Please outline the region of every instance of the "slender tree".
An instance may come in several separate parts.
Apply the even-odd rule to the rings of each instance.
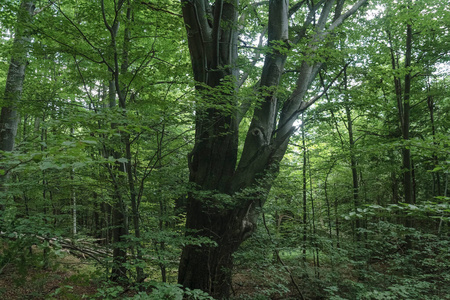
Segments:
[[[14,147],[19,119],[18,112],[18,106],[22,95],[23,85],[25,77],[25,71],[27,64],[27,58],[30,47],[31,38],[29,25],[30,25],[35,8],[34,1],[23,0],[20,5],[17,17],[17,21],[12,49],[12,54],[9,66],[5,90],[3,97],[0,120],[0,150],[5,151],[12,151]]]
[[[35,8],[34,1],[23,0],[20,5],[18,13],[10,61],[3,98],[0,104],[1,109],[0,116],[0,151],[10,152],[14,149],[19,120],[18,107],[21,99],[27,63],[27,56],[29,51],[31,38],[29,27]],[[4,175],[5,171],[0,168],[0,191],[4,190],[4,183],[7,179],[8,174]],[[0,209],[4,209],[4,203],[0,203]]]

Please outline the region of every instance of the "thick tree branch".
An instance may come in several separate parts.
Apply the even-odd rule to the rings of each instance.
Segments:
[[[260,35],[259,41],[257,47],[255,47],[256,51],[256,53],[252,60],[251,67],[252,69],[260,59],[261,56],[263,43],[264,37],[267,31],[267,26]],[[244,72],[238,81],[237,85],[240,89],[247,79],[249,75],[249,72]]]
[[[215,5],[214,14],[214,19],[212,33],[212,42],[213,54],[212,58],[211,67],[209,68],[216,69],[217,69],[219,65],[220,61],[220,44],[219,46],[221,35],[221,27],[223,7],[223,0],[217,0]]]
[[[294,116],[299,112],[303,111],[315,102],[317,99],[311,99],[305,102],[303,100],[308,88],[316,76],[323,64],[321,61],[311,64],[305,60],[301,65],[296,87],[289,98],[285,103],[282,110],[278,128],[280,136],[285,136],[290,130],[290,128],[295,120]],[[325,37],[331,33],[333,29],[342,24],[345,20],[359,9],[368,0],[360,0],[344,14],[340,15],[340,12],[342,3],[338,3],[338,7],[336,8],[335,17],[339,15],[326,31],[325,29],[326,21],[331,11],[331,3],[334,1],[329,1],[325,3],[316,26],[316,33],[309,46],[312,52],[309,58],[312,60],[316,57],[315,51],[318,47],[319,43],[325,39]]]
[[[205,83],[207,79],[207,61],[211,53],[208,49],[207,45],[210,46],[212,29],[206,17],[208,15],[212,16],[206,12],[210,10],[207,1],[197,0],[181,0],[184,22],[186,26],[189,47],[194,78],[197,82],[201,82]]]
[[[365,4],[368,0],[360,0],[352,6],[347,12],[341,15],[332,23],[328,29],[329,32],[333,30],[342,24],[345,20],[356,12],[361,6]]]
[[[311,7],[307,16],[301,28],[297,33],[294,39],[293,38],[293,43],[296,44],[303,38],[305,37],[308,26],[313,22],[316,12],[321,5],[322,5],[325,0],[321,0],[312,7]]]
[[[153,3],[149,2],[146,2],[142,1],[141,4],[145,5],[150,9],[155,11],[159,11],[170,14],[177,17],[181,17],[182,18],[183,16],[179,14],[173,12],[159,7],[156,7]]]
[[[256,174],[261,174],[267,167],[268,162],[271,157],[272,149],[270,143],[275,124],[277,109],[277,101],[276,94],[280,79],[283,73],[287,52],[289,48],[288,37],[288,0],[280,0],[278,1],[270,1],[269,10],[268,37],[268,44],[271,49],[271,53],[266,56],[262,72],[259,93],[261,100],[261,105],[255,109],[251,124],[247,134],[241,158],[233,181],[232,190],[236,191],[249,185],[256,180]]]
[[[342,69],[332,80],[327,86],[324,86],[323,90],[318,94],[311,98],[307,101],[303,101],[298,109],[289,116],[284,123],[280,123],[278,129],[273,134],[277,133],[282,132],[284,137],[276,139],[279,141],[284,142],[286,135],[289,131],[289,129],[300,114],[302,113],[312,105],[323,96],[340,76],[341,76],[345,69],[350,63],[347,63]]]
[[[36,10],[33,12],[33,16],[34,16],[40,13],[46,9],[54,4],[54,1],[49,1],[49,3],[45,6],[41,8]]]
[[[345,68],[351,63],[346,63],[344,67],[342,69],[332,80],[328,85],[324,87],[323,91],[319,94],[313,97],[309,100],[305,102],[303,102],[299,109],[299,113],[301,113],[311,106],[313,104],[325,94],[334,83],[342,74],[345,70]]]
[[[291,6],[291,7],[288,12],[289,16],[290,17],[302,7],[307,1],[308,0],[302,0],[304,1],[300,1]]]

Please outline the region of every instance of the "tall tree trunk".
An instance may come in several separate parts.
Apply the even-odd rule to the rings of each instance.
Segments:
[[[179,267],[178,281],[186,287],[201,289],[218,298],[229,298],[231,285],[232,255],[244,238],[241,221],[243,216],[233,216],[244,213],[245,208],[220,208],[219,198],[214,199],[214,193],[231,194],[231,181],[236,164],[237,154],[237,111],[226,114],[219,108],[205,108],[196,110],[196,144],[189,157],[190,181],[198,186],[199,191],[212,191],[202,197],[200,193],[191,192],[188,198],[186,227],[194,237],[208,237],[216,245],[208,244],[202,246],[188,245],[183,250]],[[230,76],[237,78],[235,62],[237,55],[237,34],[233,26],[226,26],[222,23],[236,24],[238,1],[216,1],[213,11],[207,1],[182,1],[184,19],[188,33],[188,40],[195,80],[210,87],[217,98],[218,105],[230,105],[235,107],[234,88],[226,91],[219,86],[222,80],[232,84]],[[209,24],[206,14],[213,19],[213,24]],[[198,91],[203,93],[203,87],[197,86]]]
[[[119,162],[116,162],[112,164],[106,164],[113,184],[113,191],[112,196],[114,203],[110,206],[111,212],[111,235],[113,250],[113,261],[111,271],[111,280],[118,283],[124,283],[127,279],[127,270],[125,266],[127,255],[126,247],[122,245],[125,241],[123,237],[128,234],[128,218],[125,203],[122,197],[123,191],[121,187],[125,186],[125,180],[123,175],[124,171],[123,164]],[[116,97],[116,85],[114,78],[109,81],[108,99],[110,108],[114,108],[117,104]],[[104,155],[106,158],[111,156],[117,160],[122,156],[113,149],[113,145],[107,145],[105,148]],[[117,124],[112,123],[111,126],[112,129],[116,128]]]
[[[52,191],[49,187],[48,181],[46,176],[47,170],[42,170],[42,187],[43,213],[45,217],[44,222],[46,225],[48,221],[47,211],[48,213],[47,208],[52,201],[53,196],[52,195]],[[48,133],[47,128],[42,128],[40,137],[41,141],[41,145],[40,149],[43,153],[47,144]],[[49,248],[44,246],[43,253],[43,268],[46,269],[48,268],[49,260]],[[47,234],[43,236],[46,240],[48,238]],[[45,111],[42,120],[45,121]]]
[[[319,19],[315,24],[315,34],[308,47],[312,50],[310,56],[302,62],[296,86],[292,94],[282,105],[278,104],[276,91],[284,69],[287,51],[291,46],[288,34],[288,17],[302,6],[297,4],[289,10],[288,0],[269,0],[268,43],[269,51],[265,58],[258,92],[259,104],[255,106],[252,120],[247,133],[242,153],[238,163],[238,129],[241,116],[236,97],[238,77],[237,48],[238,40],[237,27],[238,0],[216,0],[213,6],[206,0],[181,0],[194,78],[198,82],[197,91],[210,106],[205,105],[196,109],[196,124],[195,145],[188,157],[190,180],[197,188],[189,194],[186,220],[187,234],[199,238],[209,238],[211,242],[201,246],[187,245],[182,251],[178,280],[184,287],[201,289],[220,299],[227,299],[230,295],[232,265],[232,255],[243,241],[255,230],[259,207],[263,205],[278,170],[278,166],[286,151],[290,137],[295,131],[294,123],[299,115],[320,97],[314,97],[308,101],[302,101],[308,89],[323,63],[313,61],[318,46],[330,32],[358,9],[367,0],[360,0],[343,15],[339,11],[339,17],[325,30],[328,18],[332,12],[334,1],[325,1],[311,7],[302,31],[295,36],[294,44],[305,38],[306,30],[321,7]]]
[[[336,248],[340,248],[340,226],[338,210],[338,198],[335,194],[334,205],[334,210],[336,229]],[[334,184],[334,190],[336,190],[336,184]]]
[[[411,157],[411,151],[408,144],[410,137],[410,117],[411,69],[410,71],[412,56],[412,24],[406,24],[406,48],[404,60],[406,73],[404,77],[404,86],[402,90],[400,77],[394,75],[395,93],[397,101],[398,112],[400,123],[400,127],[402,134],[402,139],[404,144],[401,151],[402,155],[403,184],[404,198],[404,202],[408,204],[414,203],[414,194],[413,177]],[[393,47],[391,47],[391,62],[393,70],[399,69],[399,61],[395,59]],[[405,215],[405,226],[410,227],[413,225],[411,216]],[[408,235],[406,238],[406,246],[409,250],[412,246],[411,237]],[[392,42],[389,30],[388,35],[391,46]]]
[[[347,127],[349,139],[350,164],[352,175],[352,193],[353,197],[354,211],[356,215],[355,224],[355,236],[357,241],[361,241],[361,235],[359,231],[361,226],[361,220],[358,216],[358,209],[360,208],[359,187],[357,169],[357,162],[355,152],[355,143],[353,131],[353,121],[350,108],[350,105],[347,93],[347,80],[346,67],[344,71],[344,76],[345,102],[345,109],[347,121]]]
[[[408,142],[410,137],[410,101],[411,79],[411,75],[409,69],[405,76],[403,103],[402,135],[404,142]],[[402,150],[402,155],[404,175],[404,190],[405,202],[411,204],[413,203],[413,185],[412,178],[411,157],[411,153],[409,145],[405,145]],[[407,24],[407,35],[405,59],[405,69],[408,69],[411,65],[412,32],[412,28],[411,24]]]
[[[113,252],[113,263],[110,277],[113,282],[120,283],[125,283],[127,279],[127,269],[125,265],[127,260],[127,247],[122,243],[125,243],[124,236],[128,235],[127,216],[125,204],[120,193],[121,193],[118,182],[114,184],[117,185],[114,187],[115,193],[114,197],[115,201],[114,206],[111,207],[112,213],[112,224],[113,228],[112,230]]]
[[[320,260],[318,242],[316,231],[315,216],[316,218],[315,210],[315,206],[313,194],[313,182],[311,168],[310,157],[308,152],[308,167],[309,181],[310,191],[311,213],[311,219],[312,221],[310,222],[311,228],[312,241],[314,265],[315,265],[315,273],[317,278],[320,278]]]
[[[72,231],[74,238],[77,234],[77,200],[75,190],[73,186],[72,186],[71,190],[72,210]],[[74,183],[74,169],[71,169],[70,172],[70,178],[72,182],[73,185]]]
[[[135,236],[137,240],[130,248],[136,252],[136,281],[140,283],[144,280],[144,273],[140,263],[143,257],[141,252],[139,214],[136,189],[133,175],[132,156],[132,140],[129,133],[125,131],[120,132],[121,137],[119,142],[125,150],[124,153],[114,152],[114,159],[124,158],[127,160],[122,163],[116,162],[117,176],[113,175],[117,179],[114,186],[117,202],[113,214],[114,225],[113,234],[113,239],[116,243],[113,253],[114,262],[114,269],[112,271],[112,278],[116,281],[121,281],[126,279],[125,272],[126,253],[129,246],[124,246],[120,244],[124,242],[124,236],[128,234],[128,215],[126,211],[127,205],[122,196],[121,187],[126,187],[126,191],[129,193],[131,208],[131,218]],[[124,30],[124,40],[122,46],[122,53],[119,53],[118,43],[117,39],[120,25],[118,18],[114,18],[111,24],[107,21],[107,14],[105,10],[104,1],[101,2],[104,25],[110,34],[112,55],[110,64],[108,66],[112,75],[110,87],[110,98],[111,96],[110,107],[116,104],[112,100],[117,96],[123,120],[127,119],[127,102],[129,95],[129,86],[124,85],[123,77],[127,76],[129,65],[130,30],[127,23]],[[114,7],[116,16],[122,15],[123,7],[126,6],[126,20],[130,23],[132,16],[132,3],[129,1],[120,1]],[[115,90],[114,94],[111,94],[111,90]],[[115,124],[110,125],[115,128]]]
[[[125,266],[127,259],[127,247],[123,245],[125,243],[124,236],[128,235],[128,218],[126,205],[122,196],[123,194],[123,188],[126,184],[124,176],[125,170],[122,163],[116,161],[115,163],[107,165],[113,185],[113,192],[112,197],[114,201],[110,207],[111,209],[111,226],[112,224],[111,234],[113,250],[113,261],[111,271],[111,280],[117,283],[124,283],[127,279],[127,270]],[[116,89],[115,80],[110,80],[109,85],[109,104],[110,108],[114,108],[116,105]],[[118,159],[122,156],[116,151],[112,147],[106,147],[105,154],[106,157],[112,156],[113,158]],[[116,128],[117,124],[112,123],[111,126],[112,129]]]
[[[428,81],[427,86],[427,94],[428,92],[427,100],[427,104],[429,111],[430,118],[431,132],[433,140],[433,144],[437,146],[436,132],[434,116],[434,100],[432,95],[431,94],[431,85]],[[440,173],[438,172],[432,172],[433,182],[433,195],[436,196],[440,196],[442,195],[441,190],[441,180]],[[439,159],[436,153],[432,153],[432,160],[435,168],[439,165]]]
[[[303,236],[302,238],[303,242],[302,246],[303,248],[302,253],[303,251],[303,262],[306,266],[306,259],[307,237],[307,226],[308,228],[307,221],[307,177],[306,179],[307,171],[307,151],[305,137],[305,133],[304,114],[302,114],[302,123],[301,127],[302,133],[302,142],[303,158],[302,181],[302,206],[303,214],[302,218],[303,226]]]
[[[331,210],[331,206],[329,197],[328,192],[328,179],[331,172],[334,167],[336,160],[334,160],[331,165],[328,171],[327,172],[324,183],[324,194],[326,203],[327,211],[328,224],[329,236],[330,240],[332,240],[332,227]]]
[[[133,249],[136,253],[136,268],[135,266],[136,274],[136,282],[141,283],[144,281],[145,277],[143,269],[141,265],[143,258],[141,242],[140,218],[139,207],[137,192],[135,185],[135,179],[133,175],[133,165],[132,167],[133,156],[131,149],[132,140],[129,133],[122,133],[122,140],[125,147],[125,156],[126,160],[125,165],[125,171],[127,175],[127,180],[130,198],[132,214],[131,218],[133,223],[134,235],[136,237],[136,241],[133,246]],[[131,36],[129,25],[126,25],[124,31],[124,38],[122,56],[122,62],[120,70],[120,76],[127,76],[129,65],[129,52]],[[123,110],[123,117],[126,118],[126,111],[127,97],[130,93],[128,86],[118,86],[118,76],[116,75],[116,87],[120,89],[119,97],[120,101],[120,106]],[[126,16],[127,22],[131,22],[132,16],[132,5],[131,0],[127,0],[127,5]],[[119,70],[115,69],[117,75]]]
[[[21,98],[27,63],[27,57],[30,46],[30,30],[28,27],[31,22],[33,13],[35,8],[34,1],[23,0],[21,3],[17,18],[17,22],[12,50],[12,55],[9,67],[3,99],[0,120],[0,150],[5,151],[12,151],[14,147],[14,143],[17,132],[19,118],[17,108],[19,102]]]
[[[410,106],[411,78],[411,71],[407,69],[411,66],[412,36],[412,24],[407,24],[406,42],[405,65],[407,72],[405,75],[405,82],[403,102],[403,120],[402,133],[405,144],[402,150],[402,156],[404,175],[404,189],[405,203],[412,204],[414,203],[414,188],[412,164],[410,147],[406,143],[408,143],[410,134]],[[406,237],[406,247],[411,250],[412,247],[412,237],[408,234]],[[405,225],[408,227],[413,227],[413,222],[412,217],[407,215]]]
[[[0,102],[1,109],[0,116],[0,151],[9,152],[13,150],[19,122],[18,107],[22,94],[24,80],[27,63],[27,57],[30,46],[30,29],[27,27],[31,22],[35,6],[33,1],[22,0],[18,13],[12,50],[12,54],[7,75],[6,85],[4,91],[3,98]],[[4,170],[0,169],[0,193],[6,189],[4,185],[8,178],[8,174],[4,174]],[[0,210],[4,210],[5,202],[0,203]]]

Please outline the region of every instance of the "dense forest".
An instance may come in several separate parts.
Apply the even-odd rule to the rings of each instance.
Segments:
[[[450,46],[450,8],[448,0],[180,0],[0,0],[0,297],[9,299],[450,299]]]

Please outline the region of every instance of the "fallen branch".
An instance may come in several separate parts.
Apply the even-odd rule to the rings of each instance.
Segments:
[[[100,263],[105,263],[101,260],[108,257],[112,257],[112,252],[107,249],[95,247],[93,242],[96,240],[90,240],[88,241],[81,239],[74,240],[67,238],[52,237],[52,238],[36,235],[30,235],[33,237],[42,242],[48,242],[50,246],[55,247],[59,247],[63,249],[67,250],[73,255],[82,258],[86,259],[86,256],[94,259]],[[0,236],[3,236],[13,240],[18,239],[16,238],[27,236],[24,234],[17,234],[19,233],[8,234],[5,232],[0,232]]]

